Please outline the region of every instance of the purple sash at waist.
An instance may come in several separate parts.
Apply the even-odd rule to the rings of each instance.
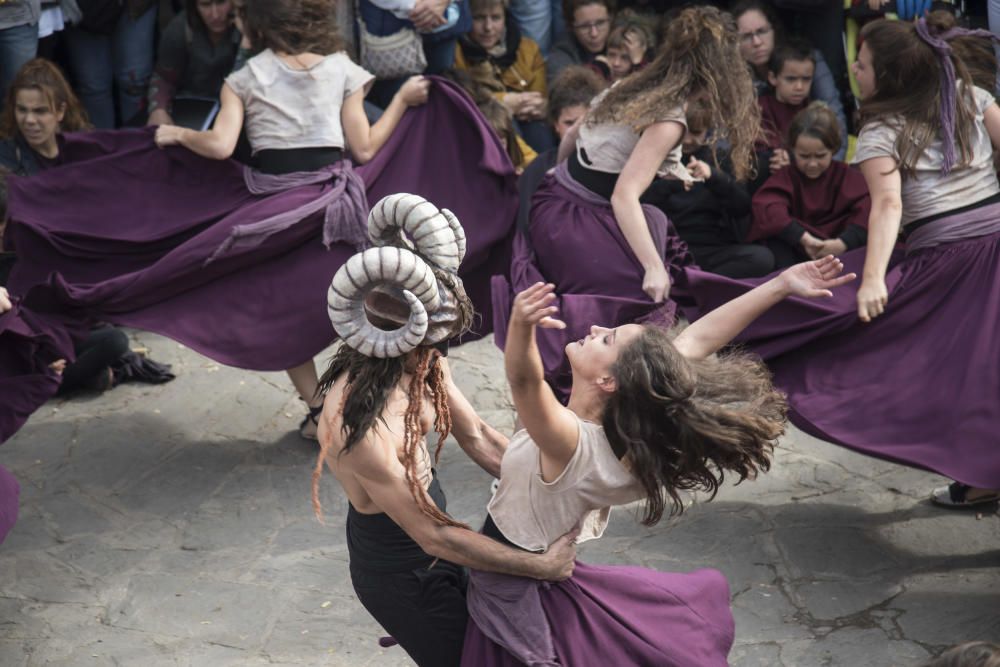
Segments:
[[[234,249],[244,250],[255,248],[272,235],[298,223],[324,208],[323,243],[328,249],[335,242],[346,242],[361,250],[368,246],[367,223],[368,206],[365,185],[347,160],[340,160],[319,171],[278,174],[268,174],[244,166],[243,175],[248,191],[256,195],[271,195],[299,187],[329,182],[330,186],[311,202],[254,223],[234,227],[227,238],[212,254],[205,263],[210,263]]]
[[[983,236],[1000,231],[1000,202],[975,208],[958,214],[946,216],[928,223],[913,231],[906,240],[906,254],[909,255],[916,251],[940,245]]]
[[[611,208],[610,201],[588,189],[573,178],[569,171],[567,161],[563,161],[555,167],[553,173],[555,180],[575,197],[590,205]],[[667,246],[668,224],[668,218],[661,209],[648,204],[641,204],[655,247],[660,251]]]

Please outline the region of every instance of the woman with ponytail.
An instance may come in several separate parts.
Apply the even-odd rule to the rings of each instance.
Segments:
[[[683,491],[703,491],[713,498],[728,474],[743,482],[770,468],[770,449],[785,427],[785,401],[758,360],[742,353],[714,354],[760,314],[787,297],[832,297],[831,289],[853,279],[834,256],[797,265],[675,334],[651,325],[627,324],[613,328],[593,326],[588,336],[565,346],[565,353],[573,374],[568,406],[562,406],[545,380],[536,335],[537,330],[565,330],[565,323],[557,319],[553,284],[536,283],[515,297],[505,352],[507,377],[523,429],[512,437],[502,458],[500,479],[483,532],[506,545],[538,552],[569,529],[579,529],[578,543],[602,536],[612,506],[644,500],[642,522],[648,526],[684,510]],[[530,579],[472,571],[468,591],[470,617],[462,664],[480,667],[527,665],[607,665],[705,667],[725,666],[734,631],[727,582],[719,572],[666,573],[637,567],[576,565],[570,580],[546,585]]]
[[[1000,345],[1000,188],[992,156],[1000,144],[1000,111],[991,92],[978,87],[960,53],[962,41],[990,36],[986,31],[968,31],[919,19],[914,23],[878,20],[863,27],[863,43],[854,70],[861,91],[861,129],[854,158],[865,179],[872,198],[867,247],[845,254],[844,263],[863,277],[857,289],[845,290],[825,306],[792,301],[748,329],[741,339],[767,359],[778,384],[788,395],[796,424],[813,435],[869,455],[943,474],[956,481],[933,491],[930,498],[941,506],[966,507],[1000,500],[1000,401]],[[748,289],[753,283],[722,280],[691,270],[683,287],[697,302],[688,314],[693,317]]]
[[[712,146],[723,140],[729,143],[735,177],[745,179],[750,174],[754,142],[759,132],[760,114],[732,20],[713,6],[685,8],[667,27],[663,48],[651,64],[615,85],[594,100],[587,116],[562,138],[559,157],[563,162],[547,177],[533,198],[528,232],[516,239],[511,273],[512,291],[497,280],[494,289],[497,341],[502,348],[511,295],[539,281],[555,283],[567,327],[564,331],[546,331],[540,342],[546,377],[564,399],[572,377],[561,351],[567,342],[584,336],[592,322],[599,321],[611,326],[636,321],[652,321],[673,324],[675,305],[668,299],[672,281],[692,258],[662,212],[639,199],[656,177],[694,181],[681,162],[681,144],[686,128],[685,109],[690,100],[699,99],[711,114]]]

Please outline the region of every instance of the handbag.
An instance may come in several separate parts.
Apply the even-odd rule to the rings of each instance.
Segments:
[[[356,0],[355,5],[359,35],[360,65],[379,79],[396,79],[422,73],[427,67],[422,38],[414,29],[405,27],[392,34],[384,36],[377,36],[368,32],[360,11],[359,4]]]
[[[124,10],[123,0],[77,0],[77,4],[82,14],[82,18],[78,24],[79,28],[93,33],[107,35],[113,32]]]

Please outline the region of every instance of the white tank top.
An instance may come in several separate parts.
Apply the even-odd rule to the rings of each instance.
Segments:
[[[545,482],[541,476],[540,451],[526,430],[518,431],[511,439],[502,460],[500,483],[488,509],[493,521],[507,539],[522,548],[534,551],[544,550],[559,537],[579,525],[581,529],[577,542],[600,538],[608,522],[611,506],[625,504],[644,498],[646,492],[615,455],[601,425],[579,419],[579,441],[575,453],[560,476],[552,482]]]

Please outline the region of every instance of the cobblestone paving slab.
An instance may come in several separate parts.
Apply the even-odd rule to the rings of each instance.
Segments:
[[[379,648],[380,631],[355,598],[349,580],[343,521],[347,504],[331,478],[322,487],[325,524],[314,519],[309,500],[310,473],[317,449],[293,433],[303,412],[283,374],[246,372],[218,365],[160,336],[132,331],[135,344],[149,348],[156,359],[174,364],[178,379],[165,386],[126,385],[108,393],[50,402],[0,452],[0,459],[23,483],[21,519],[0,550],[0,664],[4,667],[63,666],[399,666],[411,664],[399,648]],[[942,512],[924,499],[941,478],[854,454],[791,430],[777,450],[773,470],[756,481],[726,486],[711,504],[696,496],[685,514],[648,529],[635,521],[636,507],[617,510],[604,539],[582,546],[581,559],[593,562],[638,564],[668,570],[721,569],[729,579],[738,632],[730,663],[742,667],[907,667],[960,641],[1000,638],[1000,521],[994,513]],[[499,353],[488,340],[454,349],[451,358],[459,384],[490,422],[509,433],[514,420]],[[490,479],[449,442],[439,468],[452,514],[475,525],[483,519]]]

